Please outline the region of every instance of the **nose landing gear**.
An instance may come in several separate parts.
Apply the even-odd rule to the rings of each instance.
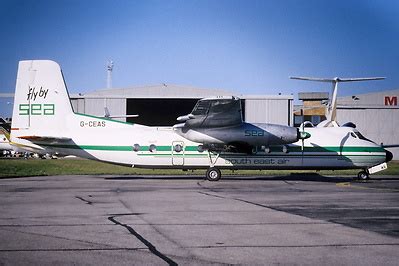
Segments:
[[[369,173],[365,170],[361,171],[360,171],[357,176],[357,180],[364,180],[362,181],[367,180],[369,179]]]

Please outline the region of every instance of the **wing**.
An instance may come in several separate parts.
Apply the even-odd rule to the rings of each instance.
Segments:
[[[241,105],[241,101],[238,97],[231,96],[227,97],[220,97],[206,98],[199,100],[190,114],[183,116],[178,117],[177,120],[180,122],[185,122],[184,125],[187,128],[207,128],[222,127],[238,125],[243,122],[242,116]]]
[[[71,141],[71,138],[60,137],[46,136],[20,136],[18,138],[30,141],[37,144],[43,143],[50,144],[56,144],[65,143]]]

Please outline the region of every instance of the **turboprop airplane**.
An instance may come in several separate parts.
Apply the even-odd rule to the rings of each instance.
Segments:
[[[34,150],[39,149],[133,167],[148,168],[207,169],[206,178],[211,181],[218,181],[221,176],[221,169],[361,169],[358,178],[367,179],[370,173],[387,168],[385,163],[392,159],[392,154],[381,146],[364,138],[359,131],[351,127],[330,127],[298,128],[269,124],[250,124],[242,121],[240,100],[236,97],[214,97],[200,100],[190,114],[177,118],[181,123],[173,127],[152,127],[129,123],[73,112],[61,70],[56,62],[45,60],[19,61],[11,134],[11,144]]]

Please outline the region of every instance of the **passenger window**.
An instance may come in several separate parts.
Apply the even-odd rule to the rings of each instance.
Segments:
[[[149,146],[149,151],[152,152],[156,152],[156,145],[152,144]]]
[[[178,144],[177,143],[174,147],[174,151],[178,153],[182,151],[183,149],[182,145]]]
[[[203,145],[198,145],[197,149],[199,153],[200,151],[200,153],[204,152],[205,149],[204,149]]]
[[[140,145],[138,144],[134,144],[133,147],[133,151],[138,152],[140,149]]]
[[[288,146],[284,145],[283,147],[283,151],[282,149],[283,153],[288,153],[289,151],[289,150]]]

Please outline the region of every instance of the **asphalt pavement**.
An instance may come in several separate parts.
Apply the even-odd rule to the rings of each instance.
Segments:
[[[214,265],[233,264],[262,265],[399,265],[399,176],[374,176],[369,182],[353,182],[351,178],[341,177],[326,177],[315,175],[276,176],[224,177],[220,182],[210,182],[194,176],[66,176],[32,177],[0,179],[0,265],[63,265],[67,264],[110,265]]]

